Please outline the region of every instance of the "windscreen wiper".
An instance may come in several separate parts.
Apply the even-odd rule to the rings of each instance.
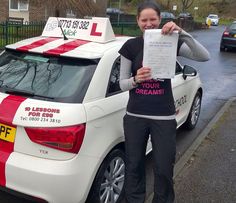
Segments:
[[[32,91],[20,90],[13,88],[11,88],[5,85],[6,86],[1,86],[0,88],[4,90],[5,93],[10,94],[23,96],[34,97],[38,97],[48,99],[52,99],[52,100],[56,98],[42,95],[36,94],[33,92]]]

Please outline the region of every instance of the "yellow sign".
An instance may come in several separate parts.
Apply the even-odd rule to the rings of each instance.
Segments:
[[[15,138],[16,130],[16,128],[0,123],[0,139],[3,140],[10,142],[14,142]]]

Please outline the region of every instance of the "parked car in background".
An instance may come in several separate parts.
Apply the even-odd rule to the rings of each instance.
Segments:
[[[193,17],[191,13],[185,12],[181,12],[183,13],[180,13],[178,17],[181,18],[193,20]]]
[[[218,15],[214,14],[209,14],[206,19],[206,24],[209,25],[207,24],[214,25],[218,26],[219,22],[219,18]],[[210,24],[209,22],[210,20]]]
[[[174,14],[173,13],[164,11],[165,12],[161,12],[160,16],[161,14],[161,20],[170,21],[174,21],[176,18]]]
[[[236,21],[233,21],[225,30],[222,35],[221,40],[220,47],[220,51],[224,51],[230,48],[236,48]]]
[[[112,14],[124,14],[124,11],[120,10],[122,9],[116,8],[112,8],[110,7],[106,9],[106,14],[109,14],[107,15]]]
[[[166,23],[170,21],[175,21],[176,19],[175,15],[173,13],[164,11],[160,13],[161,17],[161,25],[159,26],[162,26]]]

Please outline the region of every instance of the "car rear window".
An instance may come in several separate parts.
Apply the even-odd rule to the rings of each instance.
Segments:
[[[236,30],[236,23],[234,23],[230,25],[230,29],[235,30]]]
[[[23,53],[21,52],[11,50],[7,50],[0,55],[0,91],[11,94],[15,94],[42,100],[52,100],[58,102],[80,103],[82,102],[90,82],[98,63],[99,59],[93,60],[88,59],[72,58],[45,56],[38,54]]]

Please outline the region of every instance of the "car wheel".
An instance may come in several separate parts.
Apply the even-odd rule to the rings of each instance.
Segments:
[[[115,149],[110,153],[108,155],[103,162],[99,169],[97,174],[95,178],[86,203],[120,203],[124,196],[124,186],[125,164],[125,156],[123,151],[119,149]]]
[[[221,46],[220,45],[220,50],[221,52],[225,51],[225,47]]]
[[[187,119],[184,125],[186,129],[190,129],[188,130],[194,129],[198,121],[200,115],[201,105],[202,96],[200,92],[198,91],[195,96],[193,102]]]

